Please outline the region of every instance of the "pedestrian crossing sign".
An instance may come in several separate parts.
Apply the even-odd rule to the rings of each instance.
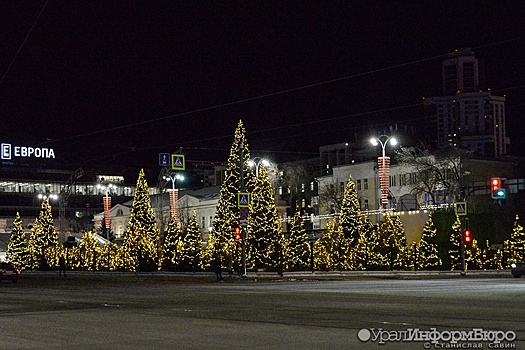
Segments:
[[[171,154],[171,169],[180,171],[185,170],[185,155],[177,154]]]
[[[246,192],[239,192],[238,195],[238,208],[248,208],[250,203],[250,193]]]
[[[455,205],[455,209],[456,215],[461,216],[466,216],[467,214],[467,202],[456,202]]]

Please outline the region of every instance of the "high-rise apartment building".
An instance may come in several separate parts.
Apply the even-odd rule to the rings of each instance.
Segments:
[[[482,157],[495,158],[506,154],[509,139],[506,135],[505,124],[505,97],[493,95],[489,90],[484,91],[480,90],[480,83],[478,61],[471,49],[467,48],[452,52],[442,64],[443,86],[443,97],[432,97],[425,99],[426,113],[426,134],[433,142],[433,147],[442,148],[450,146],[461,148],[474,155]]]

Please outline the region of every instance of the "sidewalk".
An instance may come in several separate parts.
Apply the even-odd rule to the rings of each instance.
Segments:
[[[368,278],[377,279],[436,279],[467,278],[514,278],[508,269],[503,270],[490,270],[484,271],[480,270],[468,271],[465,276],[461,276],[459,271],[339,271],[332,271],[328,272],[320,271],[308,271],[284,272],[282,277],[275,272],[248,272],[248,280],[258,279],[263,280],[283,280],[287,281],[302,280],[336,280]],[[130,278],[135,277],[161,278],[174,278],[178,277],[186,279],[215,279],[215,274],[211,272],[168,272],[164,271],[152,272],[117,272],[95,271],[84,271],[68,270],[66,278],[78,276],[109,277],[125,277]],[[23,271],[20,277],[41,276],[58,277],[58,270],[56,271]],[[235,280],[242,280],[236,273],[233,278]],[[223,274],[224,280],[230,280],[229,276]]]

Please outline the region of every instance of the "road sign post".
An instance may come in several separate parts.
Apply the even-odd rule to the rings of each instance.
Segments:
[[[461,216],[466,216],[467,214],[467,202],[456,202],[455,205],[455,211],[456,215]]]
[[[171,154],[171,169],[177,171],[184,171],[185,169],[185,155],[181,154]]]

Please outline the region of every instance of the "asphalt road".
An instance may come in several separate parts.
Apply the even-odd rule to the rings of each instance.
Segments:
[[[438,341],[438,345],[428,341],[406,342],[394,341],[403,330],[416,329],[426,332],[436,328],[440,336],[446,338],[452,332],[480,328],[510,337],[515,333],[516,339],[508,343],[525,350],[525,279],[498,278],[397,279],[353,278],[338,280],[312,280],[226,279],[224,283],[213,282],[213,277],[104,276],[72,275],[64,279],[53,276],[23,276],[18,284],[0,283],[0,349],[305,349],[410,349],[443,348],[451,342]],[[386,344],[379,344],[379,338],[364,342],[358,338],[373,338],[380,333]],[[461,341],[459,343],[480,344],[487,350],[491,342]]]

